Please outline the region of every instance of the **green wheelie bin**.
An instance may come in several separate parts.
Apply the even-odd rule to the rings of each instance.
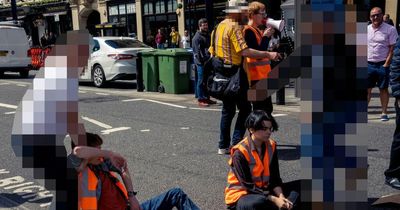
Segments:
[[[175,48],[177,49],[173,49],[161,50],[157,51],[158,58],[159,76],[160,85],[159,86],[159,92],[162,92],[176,94],[184,94],[189,92],[190,74],[190,65],[192,54],[185,49]]]
[[[158,62],[157,55],[157,50],[151,50],[149,51],[145,51],[141,52],[142,61],[143,81],[146,91],[151,92],[156,92],[158,91],[159,81]]]

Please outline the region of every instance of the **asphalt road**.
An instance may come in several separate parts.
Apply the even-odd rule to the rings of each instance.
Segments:
[[[138,200],[143,201],[173,187],[181,187],[201,209],[212,210],[218,210],[225,209],[223,194],[228,168],[227,163],[228,157],[216,154],[219,135],[220,106],[216,105],[205,109],[199,109],[196,104],[191,101],[152,100],[144,98],[130,97],[125,94],[119,94],[121,89],[125,92],[134,91],[134,83],[112,83],[106,89],[98,89],[85,84],[79,94],[80,100],[79,109],[87,131],[101,134],[105,141],[103,148],[119,152],[127,158],[130,170],[133,174],[135,190],[139,191]],[[40,180],[34,180],[31,169],[23,169],[19,160],[14,155],[10,146],[10,135],[14,117],[13,112],[27,89],[32,79],[19,79],[17,75],[9,75],[0,80],[0,129],[1,134],[0,139],[0,209],[16,208],[23,209],[45,209],[52,198],[46,197],[52,192],[42,195],[45,190],[40,188],[44,183]],[[384,123],[376,121],[361,125],[357,138],[365,138],[369,145],[368,154],[369,167],[368,176],[368,196],[373,199],[396,191],[383,184],[384,179],[383,172],[387,166],[392,133],[394,129],[394,120]],[[281,128],[273,135],[278,143],[278,150],[281,176],[284,182],[299,180],[301,176],[300,153],[300,121],[296,112],[277,112],[277,120]],[[20,189],[25,186],[37,186],[36,188]],[[17,182],[13,184],[7,183],[13,181]]]

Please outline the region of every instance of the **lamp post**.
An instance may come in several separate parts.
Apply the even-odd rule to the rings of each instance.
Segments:
[[[17,15],[17,9],[16,0],[11,0],[11,4],[12,14],[13,20],[16,22],[18,20]]]

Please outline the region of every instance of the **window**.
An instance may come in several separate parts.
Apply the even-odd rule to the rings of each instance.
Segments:
[[[145,3],[144,6],[144,12],[145,16],[147,14],[153,14],[153,4],[151,3]]]
[[[165,4],[164,0],[160,0],[156,2],[156,7],[155,11],[157,14],[160,13],[165,13]]]
[[[133,3],[128,4],[126,6],[127,10],[127,14],[132,14],[136,13],[136,5]]]
[[[109,7],[109,11],[108,12],[109,16],[116,15],[118,15],[118,6],[111,6],[113,7]]]
[[[135,40],[131,40],[125,39],[126,40],[121,39],[123,40],[106,40],[105,43],[111,47],[116,49],[121,48],[150,48],[149,46],[139,41]]]
[[[120,6],[119,4],[119,14],[122,15],[126,14],[126,11],[125,4],[121,4]]]
[[[92,50],[94,51],[92,52],[95,52],[99,50],[100,50],[100,46],[98,41],[96,40],[94,40],[94,45]]]
[[[175,12],[175,11],[177,8],[177,4],[176,0],[168,0],[168,12]]]

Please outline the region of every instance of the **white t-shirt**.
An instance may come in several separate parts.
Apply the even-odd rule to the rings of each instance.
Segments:
[[[182,47],[185,48],[190,48],[190,36],[182,36],[181,43],[182,41]]]

